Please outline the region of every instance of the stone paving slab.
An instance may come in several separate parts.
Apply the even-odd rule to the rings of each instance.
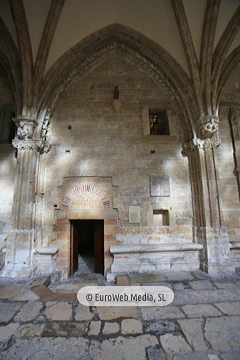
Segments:
[[[34,320],[40,313],[40,311],[43,307],[43,304],[39,301],[29,301],[28,303],[23,306],[19,312],[15,317],[15,321],[25,322]]]
[[[19,285],[20,286],[10,285],[5,285],[1,286],[0,287],[0,299],[8,299],[15,295],[20,291],[21,291],[22,287]]]
[[[192,352],[192,350],[190,346],[187,343],[182,335],[178,334],[166,334],[161,336],[160,337],[160,341],[165,352],[168,353],[177,353],[184,354]]]
[[[146,360],[146,351],[145,349],[151,346],[158,345],[158,341],[156,337],[152,335],[140,335],[140,336],[124,338],[125,337],[120,336],[114,339],[105,340],[101,343],[96,342],[91,344],[90,353],[91,359],[96,360],[134,360]]]
[[[223,303],[218,303],[214,304],[225,314],[230,315],[240,315],[240,302],[230,303],[227,302]]]
[[[204,326],[204,320],[198,319],[183,319],[178,321],[185,336],[188,341],[188,342],[193,348],[196,352],[199,351],[208,351],[209,347],[208,345],[207,347],[207,343],[204,338],[203,328]]]
[[[172,305],[198,304],[205,303],[210,303],[219,302],[219,298],[223,302],[239,301],[240,297],[240,288],[236,287],[235,291],[230,291],[226,289],[206,290],[189,290],[187,289],[183,291],[175,291],[174,294],[174,299],[172,303]]]
[[[192,289],[197,290],[203,290],[212,289],[216,289],[216,287],[208,280],[198,280],[196,281],[190,281],[189,284],[192,288]]]
[[[58,338],[46,338],[24,339],[18,339],[14,345],[8,350],[3,352],[0,356],[0,360],[21,360],[25,359],[44,360],[51,359],[60,360],[64,360],[69,359],[69,354],[71,354],[71,360],[88,359],[90,360],[88,356],[88,352],[89,340],[81,337],[65,338],[62,337]]]
[[[0,336],[2,340],[0,344],[0,359],[38,360],[59,359],[108,360],[112,359],[123,360],[133,359],[156,360],[240,360],[240,288],[237,284],[236,278],[231,279],[226,277],[211,279],[209,275],[200,272],[172,274],[172,278],[167,274],[139,274],[141,282],[149,285],[146,278],[155,286],[160,283],[169,284],[173,289],[175,297],[174,302],[165,307],[85,307],[78,302],[75,294],[54,293],[53,291],[77,291],[82,279],[70,279],[59,284],[50,285],[51,290],[42,285],[30,288],[31,280],[22,284],[17,293],[9,293],[4,282],[6,293],[11,298],[0,301]],[[13,301],[14,297],[32,290],[38,291],[38,300]],[[10,286],[16,286],[11,282]]]
[[[23,290],[19,292],[15,295],[11,297],[11,300],[14,301],[31,301],[38,300],[39,298],[39,296],[35,294],[32,290],[28,289],[23,289]]]
[[[161,307],[143,307],[141,308],[142,318],[145,320],[167,319],[174,319],[183,318],[186,316],[185,315],[178,307],[169,305],[171,306]]]
[[[0,322],[6,322],[10,321],[19,310],[23,307],[25,303],[23,302],[2,302],[1,300],[0,305]]]
[[[10,338],[17,329],[19,326],[19,324],[17,323],[12,323],[5,326],[1,326],[0,329],[0,342],[3,342],[9,340]]]
[[[49,320],[64,321],[70,320],[72,316],[72,305],[67,303],[68,302],[58,302],[54,301],[56,302],[48,302],[44,305],[46,305],[46,310],[45,308],[44,314]]]
[[[92,320],[94,316],[95,315],[90,312],[89,308],[79,303],[76,309],[75,310],[75,320],[77,321],[81,321]]]
[[[67,321],[61,322],[63,321],[58,321],[56,322],[48,322],[44,328],[43,331],[42,336],[47,336],[45,337],[51,336],[55,337],[62,336],[70,337],[81,336],[85,335],[87,332],[89,324],[88,322],[80,322],[82,323],[76,322],[71,322]]]
[[[145,329],[145,332],[154,334],[157,336],[162,335],[167,333],[178,332],[180,331],[180,328],[177,322],[178,321],[166,320],[156,320],[158,321],[146,322],[148,323],[144,324]]]
[[[234,316],[224,317],[226,316],[219,318],[210,318],[206,320],[205,329],[205,335],[206,339],[211,345],[214,350],[222,351],[231,350],[236,350],[240,349],[240,316]]]
[[[187,305],[182,307],[183,312],[189,317],[202,317],[217,316],[221,316],[222,314],[220,311],[213,306],[208,304],[200,304],[196,305]]]

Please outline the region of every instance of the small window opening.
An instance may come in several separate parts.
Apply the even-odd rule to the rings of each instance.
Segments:
[[[169,214],[168,210],[153,210],[153,225],[158,226],[169,226]]]
[[[151,135],[170,135],[169,125],[167,115],[167,110],[165,109],[150,108],[149,111],[150,134]]]

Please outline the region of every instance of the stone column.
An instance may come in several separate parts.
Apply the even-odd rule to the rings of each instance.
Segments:
[[[194,221],[194,241],[203,245],[203,250],[201,254],[200,262],[202,270],[209,273],[228,272],[233,272],[234,270],[230,260],[230,245],[226,228],[222,226],[222,220],[218,177],[217,160],[215,152],[215,148],[220,145],[220,141],[207,138],[206,140],[194,139],[189,143],[183,146],[183,155],[188,156],[192,192]]]
[[[45,142],[46,139],[34,140],[33,135],[34,131],[38,124],[36,120],[24,117],[19,118],[13,119],[17,127],[17,133],[18,139],[13,140],[13,145],[17,150],[17,162],[14,187],[14,194],[13,201],[11,230],[7,239],[5,254],[5,265],[1,276],[14,277],[23,277],[30,276],[33,272],[33,257],[37,232],[35,215],[36,197],[37,171],[40,152],[44,152]]]

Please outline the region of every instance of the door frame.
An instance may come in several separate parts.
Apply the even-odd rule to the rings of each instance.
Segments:
[[[104,274],[105,267],[104,260],[104,219],[68,219],[70,224],[70,258],[69,275],[72,276],[78,269],[78,243],[79,239],[77,237],[77,232],[73,224],[78,221],[93,221],[94,227],[94,251],[93,255],[94,259],[94,273],[97,273],[95,269],[99,270],[98,273]],[[97,258],[96,251],[101,251],[101,259]],[[75,251],[77,247],[77,252]]]

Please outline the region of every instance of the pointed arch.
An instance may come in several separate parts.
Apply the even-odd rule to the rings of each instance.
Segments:
[[[217,103],[219,103],[219,101],[221,94],[223,88],[227,82],[240,68],[240,46],[239,46],[233,50],[227,57],[223,65],[221,76],[219,80],[218,90],[217,97]]]
[[[27,17],[26,14],[23,0],[10,0],[10,4],[15,25],[17,33],[19,50],[21,58],[22,71],[23,85],[22,115],[30,115],[30,110],[32,98],[33,73],[33,62],[32,49]]]
[[[215,49],[213,56],[213,68],[212,77],[213,87],[212,92],[213,106],[213,110],[217,109],[218,90],[219,80],[222,74],[222,71],[227,54],[235,37],[238,32],[240,28],[240,5],[236,11],[233,15],[223,33]]]
[[[4,73],[6,76],[6,80],[15,100],[16,112],[18,115],[22,109],[22,85],[21,66],[21,62],[17,47],[14,42],[10,33],[2,19],[0,17],[0,63]]]
[[[42,79],[47,59],[50,49],[54,34],[55,34],[56,27],[58,23],[65,0],[52,0],[42,35],[40,44],[37,55],[35,68],[33,81],[34,85],[33,94],[33,105],[34,107],[37,100],[38,93]]]
[[[193,120],[198,113],[198,109],[189,77],[176,60],[159,45],[138,32],[122,25],[117,24],[113,24],[102,29],[89,36],[81,41],[61,56],[55,64],[49,70],[44,79],[40,92],[39,102],[37,106],[40,110],[38,117],[48,109],[53,109],[57,101],[63,93],[69,89],[74,79],[84,77],[95,68],[107,60],[112,56],[123,56],[127,60],[136,66],[144,70],[162,89],[167,94],[177,110],[183,112],[189,131],[193,137]]]

